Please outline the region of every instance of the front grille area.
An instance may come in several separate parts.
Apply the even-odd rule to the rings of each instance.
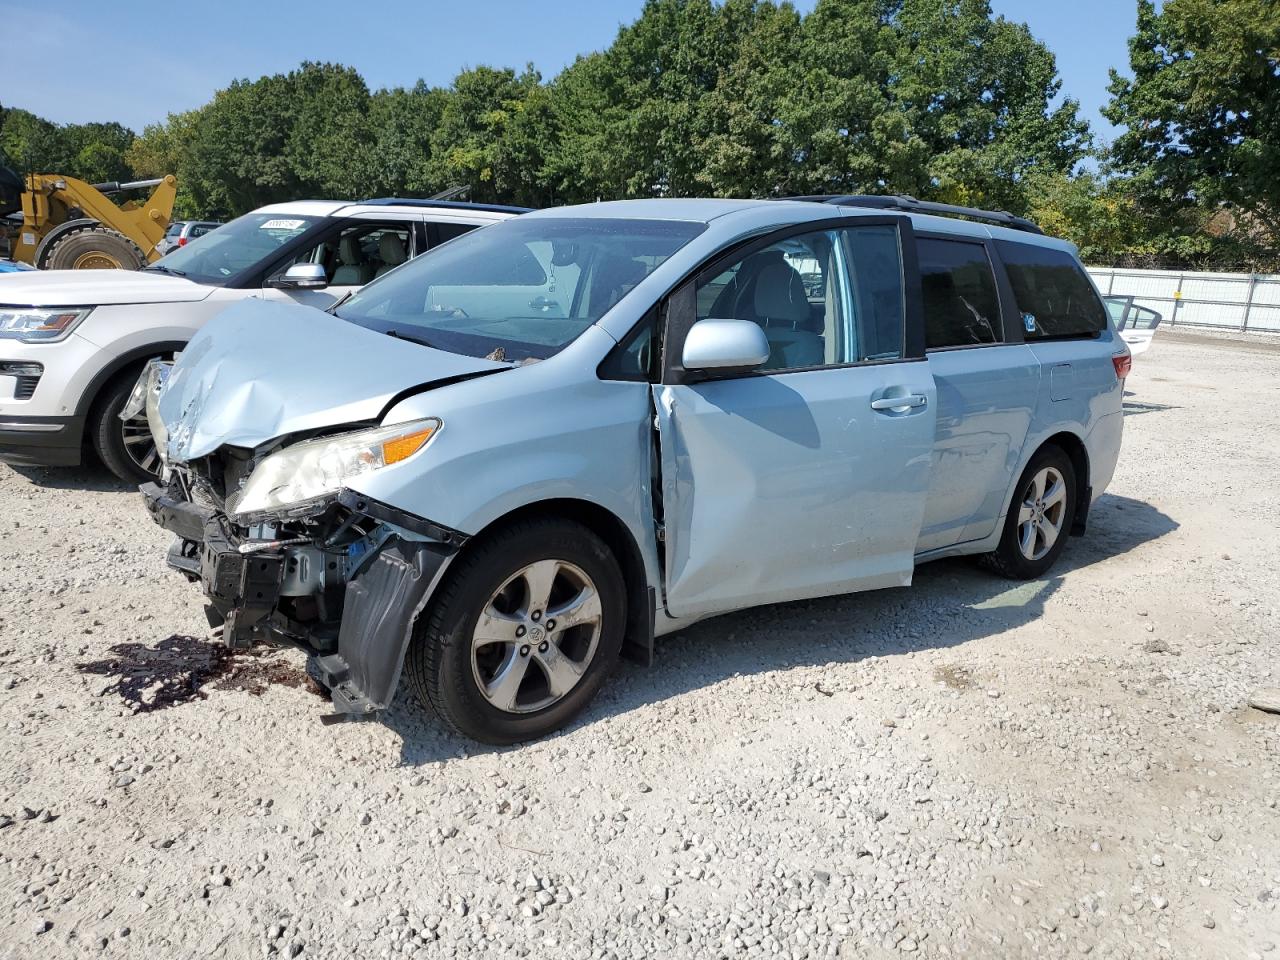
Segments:
[[[18,400],[30,400],[43,373],[43,364],[27,361],[0,361],[0,376],[11,376],[16,378],[13,399]]]

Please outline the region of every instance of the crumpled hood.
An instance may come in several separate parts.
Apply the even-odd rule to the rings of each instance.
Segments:
[[[51,270],[47,271],[24,271],[0,275],[0,304],[28,306],[90,306],[147,303],[190,302],[204,300],[216,288],[155,271],[107,270]]]
[[[250,299],[233,305],[209,321],[184,349],[159,397],[158,411],[169,433],[166,451],[169,463],[182,463],[208,454],[224,445],[252,448],[287,434],[375,419],[395,395],[409,388],[459,377],[509,368],[508,364],[439,351],[372,331],[310,307]]]

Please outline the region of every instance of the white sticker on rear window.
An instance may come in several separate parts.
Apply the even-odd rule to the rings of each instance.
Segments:
[[[275,219],[264,222],[259,229],[268,230],[293,230],[301,228],[305,225],[305,221],[296,219]]]

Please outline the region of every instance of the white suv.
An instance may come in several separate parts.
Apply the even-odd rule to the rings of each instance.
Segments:
[[[267,206],[239,218],[178,249],[141,271],[34,271],[0,276],[0,461],[17,464],[78,465],[90,443],[111,471],[124,480],[145,481],[159,468],[159,461],[144,419],[121,420],[120,413],[145,361],[179,352],[204,322],[231,303],[252,297],[327,308],[413,256],[471,230],[525,212],[522,208],[444,201],[385,198],[358,202],[300,201]]]

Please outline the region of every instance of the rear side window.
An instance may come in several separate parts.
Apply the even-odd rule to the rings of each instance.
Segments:
[[[439,245],[471,231],[475,229],[477,225],[460,223],[443,223],[428,223],[428,228],[431,246]]]
[[[994,275],[984,247],[978,243],[922,238],[917,245],[922,288],[927,348],[931,349],[996,343],[1001,340],[999,305]]]
[[[1074,257],[1062,250],[1002,240],[996,242],[1014,292],[1017,308],[1023,320],[1025,337],[1029,340],[1055,338],[1094,336],[1106,329],[1107,316],[1103,303]]]

